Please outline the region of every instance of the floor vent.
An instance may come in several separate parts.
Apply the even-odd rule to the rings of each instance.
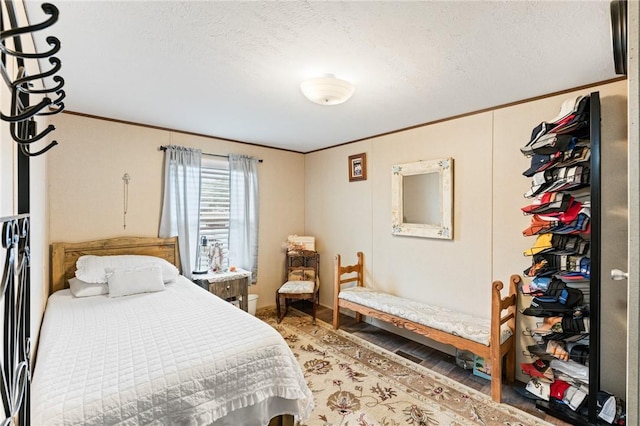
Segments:
[[[415,363],[420,364],[423,360],[420,358],[407,353],[401,350],[397,350],[395,353],[400,356],[409,360]]]

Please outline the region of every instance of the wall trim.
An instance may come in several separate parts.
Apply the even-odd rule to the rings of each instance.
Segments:
[[[612,79],[576,87],[516,101],[444,118],[399,129],[346,142],[315,150],[305,152],[280,148],[271,147],[266,145],[237,140],[221,137],[174,129],[165,127],[145,124],[124,120],[99,116],[75,111],[64,110],[63,113],[72,115],[130,125],[200,137],[236,143],[288,152],[303,154],[309,154],[350,144],[414,129],[473,115],[505,108],[567,93],[575,91],[583,90],[597,86],[616,82],[627,79],[626,75]]]
[[[174,129],[166,127],[152,125],[140,123],[119,119],[99,116],[75,111],[64,110],[63,113],[65,114],[78,116],[93,119],[122,124],[170,132],[216,140],[221,141],[237,143],[257,147],[272,149],[276,150],[301,154],[305,154],[304,152],[268,146],[266,145],[248,142],[221,137],[186,131]]]
[[[547,98],[556,96],[571,92],[589,89],[598,86],[613,83],[627,79],[627,76],[622,76],[599,82],[576,87],[520,100],[508,103],[469,112],[436,120],[412,126],[391,131],[351,141],[346,142],[328,147],[306,152],[304,154],[308,154],[334,148],[345,145],[402,132],[436,124],[482,113],[489,112]]]

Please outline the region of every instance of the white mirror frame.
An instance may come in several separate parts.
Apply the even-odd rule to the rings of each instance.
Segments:
[[[446,158],[437,160],[421,161],[396,165],[392,166],[392,235],[445,239],[453,239],[453,158]],[[428,173],[437,173],[439,177],[439,193],[432,195],[439,197],[438,201],[440,206],[440,223],[434,224],[408,223],[403,222],[404,215],[403,208],[403,184],[404,176],[408,176]]]

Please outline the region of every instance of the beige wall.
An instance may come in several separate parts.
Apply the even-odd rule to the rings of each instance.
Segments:
[[[490,283],[495,279],[507,281],[512,273],[521,274],[531,261],[521,253],[534,241],[520,236],[530,220],[518,211],[527,201],[523,196],[531,182],[521,174],[530,163],[518,150],[528,141],[532,127],[556,116],[563,101],[579,93],[569,93],[482,113],[304,155],[160,130],[64,114],[52,117],[61,145],[48,155],[48,177],[50,224],[50,241],[75,241],[124,235],[157,235],[161,197],[162,154],[157,147],[168,143],[201,148],[206,152],[250,154],[266,160],[260,165],[261,211],[258,285],[250,291],[260,294],[259,306],[274,305],[274,294],[282,279],[284,254],[280,246],[290,233],[314,235],[321,258],[321,304],[332,307],[333,296],[332,281],[334,254],[341,253],[346,263],[354,262],[356,251],[364,251],[368,284],[389,292],[480,316],[489,317]],[[392,164],[445,157],[454,157],[454,237],[452,241],[396,236],[391,236],[390,193]],[[578,92],[583,93],[599,90],[604,105],[623,107],[619,100],[626,97],[626,80]],[[362,152],[367,153],[368,180],[348,182],[347,157]],[[125,172],[131,176],[129,210],[126,231],[122,227],[123,189],[122,177]],[[520,331],[530,326],[536,319],[521,316],[518,333],[520,348],[532,343]],[[616,129],[623,124],[614,119],[626,115],[621,111],[608,111],[603,127]],[[420,342],[425,339],[401,331]],[[528,300],[520,299],[521,308],[528,304]],[[519,352],[518,362],[528,361]]]
[[[617,179],[626,179],[626,104],[627,82],[623,81],[544,99],[495,111],[494,129],[495,133],[494,143],[495,161],[493,171],[494,175],[493,266],[494,277],[501,277],[522,271],[530,265],[530,258],[522,256],[522,252],[535,241],[533,237],[519,238],[520,232],[528,226],[529,218],[504,207],[525,205],[522,195],[529,188],[529,179],[516,177],[529,166],[517,150],[513,153],[514,142],[519,147],[522,143],[514,141],[528,140],[533,126],[537,123],[555,117],[563,100],[576,95],[600,91],[602,118],[602,175],[603,198],[602,221],[603,225],[602,272],[602,285],[603,327],[613,320],[612,314],[618,312],[624,317],[626,312],[626,296],[616,291],[617,301],[612,300],[613,290],[610,286],[611,282],[608,278],[612,253],[616,253],[622,258],[626,258],[626,251],[620,254],[621,240],[626,241],[626,229],[618,229],[617,233],[625,232],[625,236],[613,237],[612,215],[626,215],[626,186],[624,181],[616,182]],[[614,332],[602,333],[602,367],[609,370],[603,377],[602,388],[620,395],[624,395],[624,346],[627,325],[623,322]],[[519,348],[535,343],[532,338],[522,335],[526,328],[535,328],[536,319],[521,315],[518,328]],[[519,301],[521,310],[528,306],[530,301],[529,297],[522,297]],[[517,350],[518,362],[531,362]],[[623,203],[622,210],[610,208],[616,203]]]
[[[455,307],[459,291],[471,292],[473,298],[484,299],[488,305],[489,293],[481,291],[482,283],[490,278],[490,251],[482,250],[490,235],[490,208],[491,198],[483,195],[489,194],[491,186],[490,175],[481,172],[491,160],[490,142],[491,114],[479,114],[462,119],[462,126],[452,121],[370,140],[365,142],[310,154],[306,156],[307,231],[323,242],[320,248],[324,261],[321,274],[331,276],[333,255],[339,252],[347,263],[355,262],[356,251],[364,251],[369,282],[376,288],[445,306]],[[391,169],[394,164],[454,156],[454,209],[458,212],[468,211],[468,215],[456,214],[454,218],[454,241],[392,236],[390,211]],[[347,157],[360,152],[367,152],[368,177],[366,181],[349,182],[347,176]],[[323,284],[321,303],[331,306],[333,298],[332,287]],[[460,259],[457,242],[463,242],[475,255]],[[470,309],[477,314],[485,314],[485,303],[479,303]],[[436,293],[429,286],[429,281],[442,284]],[[475,270],[475,277],[469,277],[467,270]],[[469,287],[468,280],[476,284]]]
[[[157,149],[162,145],[171,144],[200,148],[207,153],[222,154],[235,153],[255,156],[264,160],[259,166],[260,198],[260,212],[258,284],[249,291],[260,296],[259,306],[275,304],[275,292],[283,278],[284,253],[280,247],[290,233],[304,234],[304,156],[300,154],[167,131],[60,113],[50,119],[58,129],[55,134],[61,144],[47,155],[49,171],[48,175],[50,242],[59,241],[72,242],[119,236],[157,236],[161,204],[163,153]],[[130,174],[127,228],[123,230],[123,183],[122,176],[126,173]]]
[[[610,131],[616,134],[625,128],[625,104],[618,101],[626,96],[626,80],[577,92],[560,95],[418,128],[306,155],[306,230],[320,241],[319,249],[323,258],[322,275],[332,277],[332,256],[339,252],[347,263],[355,262],[355,251],[364,251],[368,285],[402,296],[489,318],[490,307],[490,283],[494,280],[508,281],[511,274],[521,274],[532,262],[522,254],[536,239],[522,237],[521,231],[528,226],[529,218],[521,214],[519,208],[529,203],[523,196],[531,182],[521,174],[529,165],[529,160],[520,153],[519,148],[528,142],[533,127],[556,116],[564,99],[577,95],[599,90],[603,105],[610,107],[604,114],[603,137]],[[453,241],[391,236],[391,165],[400,163],[454,157],[454,236]],[[361,152],[367,152],[368,180],[363,182],[349,182],[347,176],[347,156]],[[325,279],[321,292],[321,303],[332,307],[333,289]],[[533,323],[536,319],[520,316],[519,330],[520,348],[530,343],[520,332]],[[520,299],[522,309],[530,301]],[[518,350],[520,362],[527,362]],[[424,340],[412,334],[416,340]]]

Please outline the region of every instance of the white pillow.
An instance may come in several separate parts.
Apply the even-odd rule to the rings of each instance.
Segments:
[[[124,268],[142,266],[157,265],[161,267],[162,279],[165,283],[173,281],[178,277],[179,273],[178,269],[172,264],[161,258],[153,256],[137,255],[118,255],[106,256],[84,255],[79,258],[76,263],[76,277],[85,282],[94,283],[107,282],[106,268]]]
[[[117,297],[135,294],[162,291],[166,289],[162,277],[162,272],[160,266],[155,265],[146,266],[123,268],[108,268],[107,274],[109,293],[109,297]]]
[[[88,283],[80,280],[74,277],[68,280],[71,293],[76,297],[88,297],[101,295],[110,293],[106,282],[98,283]]]

